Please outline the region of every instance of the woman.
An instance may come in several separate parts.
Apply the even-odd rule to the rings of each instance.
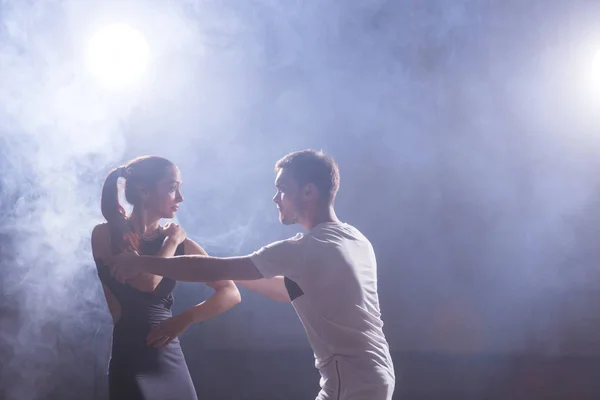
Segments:
[[[177,337],[193,323],[205,320],[225,312],[240,302],[240,294],[232,281],[221,281],[208,284],[216,291],[212,297],[176,316],[172,316],[171,311],[175,281],[150,274],[141,275],[122,284],[112,278],[102,260],[114,254],[125,251],[136,251],[143,254],[167,257],[186,254],[207,254],[198,244],[186,237],[185,233],[177,224],[168,224],[163,227],[159,224],[160,219],[174,217],[183,198],[181,194],[181,175],[177,167],[167,159],[154,156],[145,156],[134,159],[124,166],[112,170],[107,177],[102,191],[101,210],[107,222],[95,227],[92,234],[92,250],[109,309],[114,321],[112,352],[109,368],[109,396],[111,400],[125,399],[130,400],[196,400],[197,396]],[[119,178],[125,178],[125,198],[134,207],[129,217],[119,202],[117,182]]]

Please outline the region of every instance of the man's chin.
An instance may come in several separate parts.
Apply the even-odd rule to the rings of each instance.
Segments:
[[[288,218],[282,217],[280,215],[280,222],[284,225],[294,225],[296,222],[296,220]]]

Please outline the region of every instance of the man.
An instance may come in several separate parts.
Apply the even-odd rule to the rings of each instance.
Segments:
[[[206,281],[229,280],[243,281],[248,288],[280,301],[291,301],[306,331],[321,377],[321,389],[316,400],[391,400],[395,382],[394,369],[387,342],[383,332],[378,298],[376,258],[370,242],[355,227],[339,221],[334,210],[334,200],[339,187],[339,170],[334,160],[321,152],[306,150],[288,154],[276,163],[276,194],[273,200],[278,207],[280,221],[286,225],[298,223],[308,232],[285,240],[272,243],[247,256],[226,258],[203,256],[183,256],[168,258],[156,258],[127,253],[116,256],[108,262],[114,275],[122,281],[144,272],[160,275],[181,281]],[[171,333],[162,332],[167,339]]]

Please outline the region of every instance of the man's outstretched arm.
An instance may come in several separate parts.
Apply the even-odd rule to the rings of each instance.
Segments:
[[[262,275],[248,256],[224,258],[198,255],[189,255],[163,258],[148,256],[139,256],[129,253],[124,253],[112,258],[108,263],[112,273],[119,279],[126,279],[133,275],[145,272],[170,278],[178,281],[197,282],[207,282],[223,280],[250,280],[263,279]]]

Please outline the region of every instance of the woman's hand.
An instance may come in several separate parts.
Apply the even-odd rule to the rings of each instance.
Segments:
[[[168,223],[165,225],[164,232],[167,238],[164,240],[171,240],[177,245],[178,245],[184,242],[186,238],[186,232],[182,229],[180,225],[173,223]]]
[[[154,347],[161,348],[165,347],[173,340],[182,334],[193,322],[190,316],[184,313],[169,318],[157,325],[153,327],[147,337],[147,344]]]

